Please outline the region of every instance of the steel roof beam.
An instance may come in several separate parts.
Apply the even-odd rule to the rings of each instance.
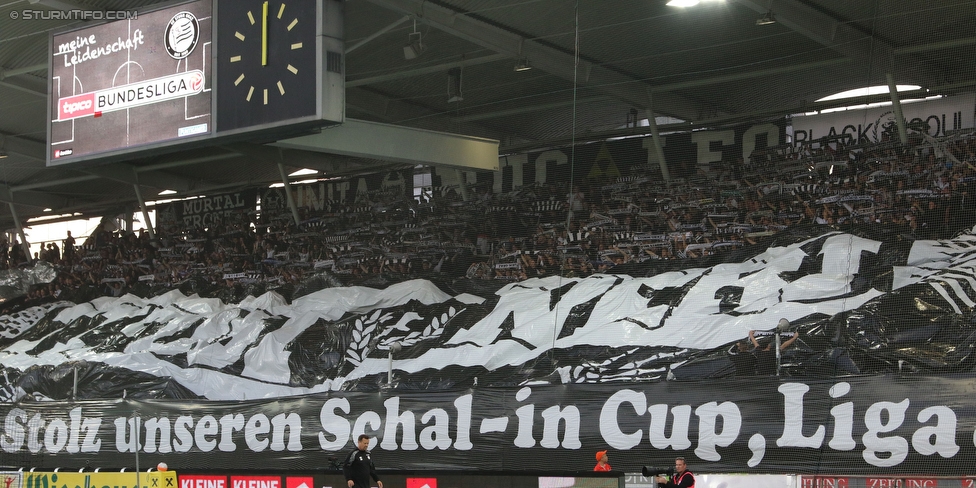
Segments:
[[[40,142],[3,132],[0,132],[0,149],[9,153],[15,154],[39,161],[45,161],[46,147],[45,143]]]
[[[855,61],[858,65],[863,67],[874,66],[879,80],[884,80],[885,73],[892,73],[901,77],[902,81],[913,80],[924,86],[932,86],[944,83],[927,69],[918,69],[921,61],[908,56],[900,56],[896,47],[869,33],[852,26],[847,20],[834,17],[805,3],[795,0],[777,0],[772,6],[772,11],[775,16],[776,22]],[[731,0],[762,14],[770,11],[770,3],[766,0]]]
[[[473,18],[464,14],[425,0],[366,0],[372,3],[405,15],[416,15],[417,20],[452,35],[498,53],[505,54],[514,59],[525,57],[532,63],[533,67],[590,88],[595,88],[640,108],[647,108],[646,89],[654,86],[646,82],[587,61],[577,59],[574,55],[521,36],[515,33]],[[701,102],[671,93],[659,93],[655,91],[657,112],[689,120],[699,119],[706,112],[717,112],[716,107],[706,106]]]
[[[43,209],[47,208],[56,209],[64,207],[70,204],[69,200],[59,197],[41,192],[34,192],[30,191],[22,192],[14,192],[11,187],[6,185],[0,185],[0,202],[32,207]]]

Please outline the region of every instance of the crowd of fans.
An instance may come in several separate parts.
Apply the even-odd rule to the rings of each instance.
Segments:
[[[18,242],[0,242],[0,267],[25,267],[38,260],[52,264],[58,272],[54,282],[32,286],[25,303],[57,299],[66,291],[84,288],[104,296],[120,296],[138,289],[176,287],[190,279],[205,280],[217,287],[231,288],[258,282],[272,290],[325,272],[347,285],[368,284],[380,275],[388,282],[419,277],[512,281],[556,275],[580,277],[607,270],[617,265],[650,260],[695,259],[754,244],[763,237],[799,224],[842,225],[880,224],[884,231],[916,238],[943,238],[970,227],[976,222],[976,134],[970,132],[939,139],[915,135],[908,146],[893,142],[853,145],[843,138],[832,138],[799,147],[783,146],[756,151],[748,160],[729,161],[700,168],[697,174],[664,182],[655,168],[635,167],[632,173],[600,181],[588,180],[522,187],[504,194],[493,194],[489,188],[427,188],[419,199],[392,192],[361,195],[355,204],[332,202],[319,211],[302,208],[302,223],[295,225],[290,212],[278,215],[245,213],[207,229],[158,228],[155,241],[146,232],[128,233],[100,228],[81,243],[69,240],[48,243],[29,260]]]

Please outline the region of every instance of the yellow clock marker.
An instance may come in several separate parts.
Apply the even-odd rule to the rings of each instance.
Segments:
[[[262,8],[262,66],[267,66],[267,31],[268,11],[269,1],[264,1]]]
[[[264,104],[267,105],[268,103],[268,89],[264,89],[263,92],[264,100]]]
[[[230,58],[230,62],[237,62],[241,61],[242,57],[239,55],[237,56],[233,56]]]
[[[303,47],[303,43],[299,42],[298,43],[294,43],[291,45],[291,49],[293,50],[300,49]]]
[[[251,25],[254,25],[256,21],[255,20],[253,15],[251,11],[247,11],[247,16]]]
[[[245,39],[245,36],[239,32],[235,32],[235,37],[242,41],[246,40]]]
[[[246,101],[250,101],[252,97],[252,95],[254,91],[254,87],[252,86],[251,86],[246,97]]]
[[[281,95],[284,95],[285,91],[283,87],[282,83],[280,80],[277,82],[277,86]]]
[[[244,80],[245,76],[243,73],[235,80],[234,85],[236,86],[240,84],[240,82]]]
[[[298,22],[298,19],[296,18],[287,26],[287,30],[290,31],[291,31]]]
[[[285,5],[286,4],[282,3],[278,11],[277,16],[278,19],[281,19],[283,15],[285,9]]]
[[[296,74],[298,73],[298,69],[293,66],[290,63],[287,67],[287,70],[294,74]]]

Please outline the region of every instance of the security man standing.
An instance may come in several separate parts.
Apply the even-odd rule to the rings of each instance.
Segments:
[[[383,488],[383,483],[379,478],[367,449],[369,444],[370,436],[363,434],[358,437],[357,447],[347,456],[343,465],[343,472],[349,488],[370,488],[370,477],[377,482],[378,488]]]
[[[657,476],[656,480],[661,488],[694,488],[695,484],[694,474],[687,470],[687,465],[684,457],[677,457],[675,460],[675,474],[669,478],[665,476]]]

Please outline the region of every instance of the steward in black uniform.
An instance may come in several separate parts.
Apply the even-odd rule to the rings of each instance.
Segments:
[[[358,437],[357,448],[350,452],[345,459],[343,466],[343,473],[347,481],[348,488],[370,488],[370,476],[377,482],[378,488],[383,488],[383,484],[380,480],[376,471],[369,452],[366,450],[369,444],[369,436],[363,434]]]

